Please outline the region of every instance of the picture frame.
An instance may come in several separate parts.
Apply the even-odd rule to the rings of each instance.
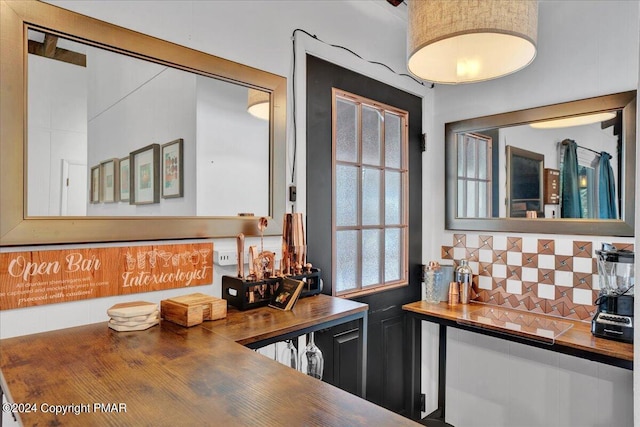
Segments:
[[[124,202],[128,202],[130,198],[131,181],[130,172],[130,156],[123,157],[119,161],[119,201]]]
[[[183,187],[184,183],[183,174],[183,139],[181,138],[162,145],[161,150],[162,198],[174,198],[183,197]]]
[[[136,205],[150,204],[159,203],[159,186],[160,170],[159,166],[160,144],[151,144],[147,146],[130,153],[130,185],[129,203]]]
[[[101,199],[102,203],[116,203],[119,199],[119,191],[117,191],[119,187],[119,159],[113,158],[100,163],[100,173]]]
[[[101,202],[100,193],[101,186],[100,181],[100,164],[90,168],[90,185],[89,190],[90,192],[89,197],[90,203],[95,204]]]

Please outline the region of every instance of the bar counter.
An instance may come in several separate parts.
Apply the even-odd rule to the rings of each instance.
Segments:
[[[633,344],[625,343],[593,336],[590,329],[591,323],[555,317],[540,315],[528,312],[521,312],[529,316],[538,317],[546,319],[552,319],[571,324],[571,328],[556,338],[553,344],[549,345],[549,349],[625,368],[632,369],[633,355]],[[467,329],[460,325],[460,320],[471,312],[480,308],[490,308],[505,309],[501,307],[494,307],[490,305],[473,303],[469,304],[460,304],[451,306],[444,302],[437,304],[432,304],[421,301],[403,305],[403,309],[418,316],[423,316],[424,320],[429,320],[439,323],[456,323],[461,329]],[[505,329],[497,333],[502,332],[502,338],[516,340],[518,336],[512,331]],[[489,329],[482,331],[475,331],[490,334]]]
[[[451,327],[503,339],[574,356],[627,369],[633,370],[633,344],[610,340],[593,336],[590,329],[590,323],[507,309],[486,304],[471,303],[467,304],[449,305],[445,302],[435,303],[428,303],[424,301],[417,301],[403,306],[406,315],[409,350],[408,379],[406,396],[410,417],[417,420],[420,418],[421,369],[422,363],[420,321],[428,321],[439,324],[438,372],[438,408],[425,418],[442,423],[446,422],[446,386],[447,328]],[[552,336],[539,336],[520,330],[514,325],[500,327],[498,322],[469,321],[475,318],[474,313],[489,309],[506,312],[527,318],[527,322],[546,324],[558,323],[562,327]]]
[[[160,426],[193,425],[233,425],[270,426],[289,425],[326,426],[415,425],[412,421],[335,387],[291,369],[257,353],[212,330],[215,320],[188,329],[162,320],[161,325],[139,332],[116,332],[108,328],[107,322],[0,340],[1,385],[9,402],[29,405],[18,415],[24,425],[137,425]],[[293,312],[276,312],[275,318],[289,318],[289,326],[275,327],[273,319],[264,324],[274,337],[282,330],[292,331],[296,328],[291,315],[299,312],[302,326],[308,326],[310,313],[319,318],[345,315],[368,310],[366,305],[353,302],[337,306],[331,303],[332,297],[321,295],[300,300]],[[324,314],[315,312],[311,305],[331,307]],[[65,415],[51,413],[55,409],[68,411]],[[234,314],[236,321],[242,314]],[[255,331],[261,330],[254,322]]]

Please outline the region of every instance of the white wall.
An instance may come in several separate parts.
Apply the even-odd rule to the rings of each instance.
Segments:
[[[196,76],[190,73],[132,58],[95,48],[90,48],[86,51],[89,74],[88,102],[89,108],[88,145],[88,168],[92,167],[112,158],[122,159],[134,151],[152,144],[164,144],[179,138],[183,139],[183,161],[184,197],[171,199],[161,199],[159,204],[135,205],[125,202],[88,204],[88,214],[101,216],[166,215],[196,215],[196,203]],[[130,167],[134,166],[131,158]]]
[[[269,208],[269,122],[247,113],[248,88],[239,85],[199,76],[197,80],[197,154],[196,158],[197,182],[197,204],[196,215],[216,216],[235,215],[239,213],[252,213],[257,216],[268,216]]]
[[[430,139],[435,147],[424,168],[439,177],[443,177],[444,124],[453,121],[636,89],[638,85],[638,1],[540,1],[539,6],[538,54],[533,63],[524,70],[497,80],[467,85],[436,87],[434,106],[434,135]],[[447,420],[457,426],[521,426],[536,425],[567,426],[604,425],[633,426],[632,372],[568,356],[560,355],[479,335],[456,331],[449,336],[448,359]],[[451,243],[451,233],[439,226],[423,256],[439,258],[439,246]],[[431,347],[423,347],[425,369],[432,374],[424,386],[427,391],[434,390],[437,357]],[[434,345],[437,341],[437,328],[425,324],[423,332],[425,342]],[[425,212],[425,222],[444,224],[444,210],[438,209],[432,216]],[[585,238],[594,242],[594,249],[612,237],[603,236]],[[444,199],[444,189],[439,185],[432,188],[434,199]],[[432,393],[427,409],[436,407]],[[615,240],[633,242],[633,238]],[[545,236],[549,238],[560,238],[564,236]]]
[[[27,155],[31,166],[27,177],[28,193],[27,213],[32,216],[61,215],[61,194],[63,182],[62,161],[86,166],[87,151],[86,147],[87,133],[87,106],[86,101],[87,91],[86,87],[87,75],[85,68],[67,63],[30,54],[28,58],[29,86],[28,97],[29,113],[28,134],[29,142]],[[86,193],[79,196],[86,200]]]

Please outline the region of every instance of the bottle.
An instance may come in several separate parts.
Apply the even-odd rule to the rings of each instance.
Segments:
[[[472,281],[472,270],[468,263],[468,259],[461,259],[459,265],[455,271],[455,279],[459,287],[459,291],[460,303],[464,304],[468,304],[470,301]]]
[[[423,270],[423,300],[430,303],[439,303],[442,283],[442,272],[439,263],[435,261],[430,261],[428,265]]]

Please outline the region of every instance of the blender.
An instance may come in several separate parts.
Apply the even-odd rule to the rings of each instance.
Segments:
[[[604,338],[633,343],[634,295],[634,252],[626,250],[617,250],[613,244],[602,243],[602,249],[596,251],[600,288],[599,296],[596,300],[597,311],[592,321],[591,331],[593,335]]]

